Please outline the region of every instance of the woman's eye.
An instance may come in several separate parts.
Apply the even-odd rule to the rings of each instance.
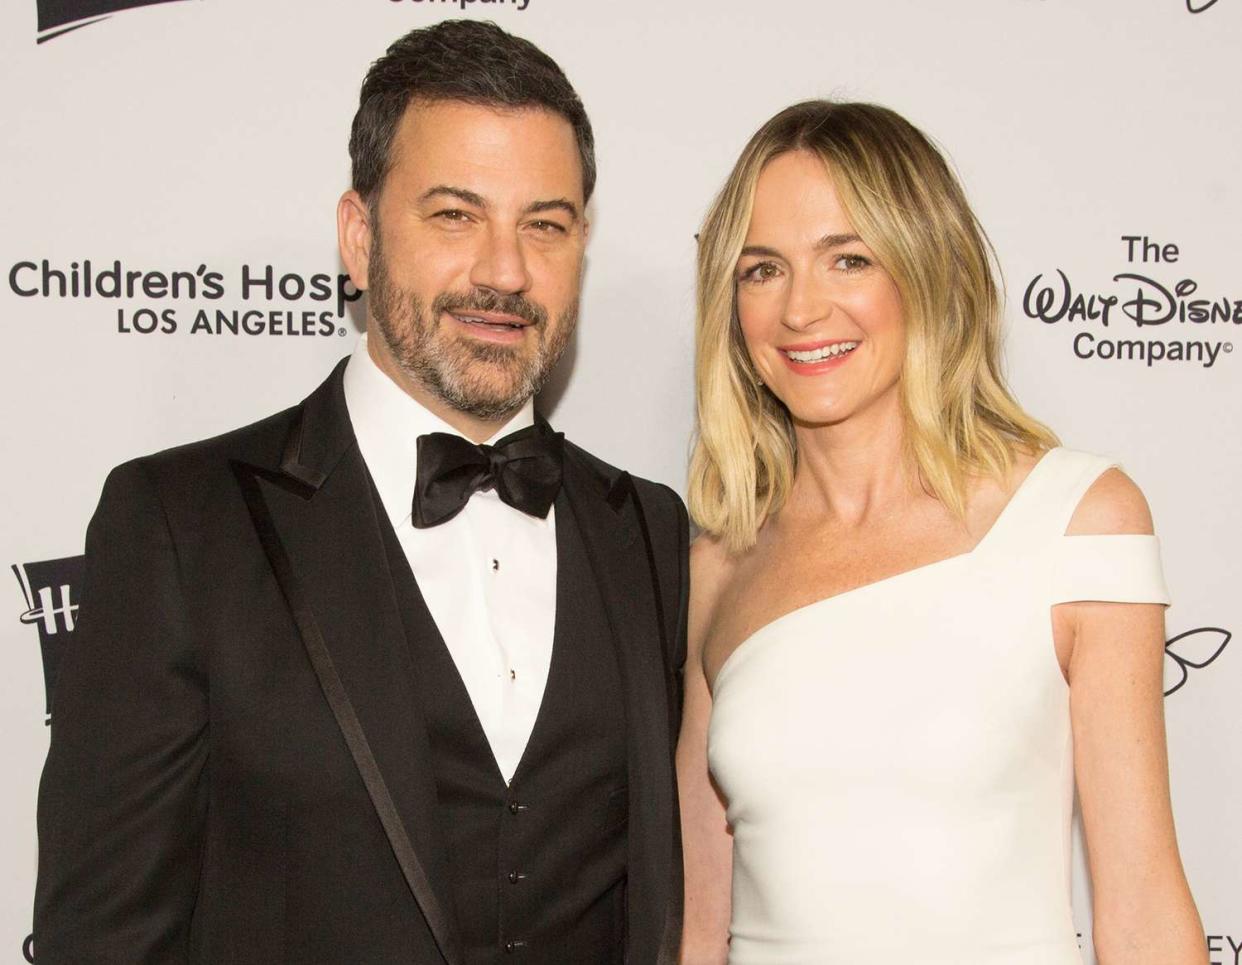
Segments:
[[[776,265],[770,262],[761,262],[743,270],[740,275],[740,280],[747,282],[762,283],[769,281],[779,275],[779,270]]]
[[[847,272],[851,272],[858,271],[870,266],[870,260],[863,256],[855,254],[847,254],[837,257],[836,266]]]

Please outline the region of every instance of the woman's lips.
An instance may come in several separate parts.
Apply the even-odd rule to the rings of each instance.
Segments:
[[[830,340],[784,346],[778,349],[780,356],[790,370],[800,375],[816,375],[839,367],[847,361],[861,343],[857,340]]]

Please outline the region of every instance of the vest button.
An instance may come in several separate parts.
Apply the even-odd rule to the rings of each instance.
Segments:
[[[516,815],[521,811],[526,809],[526,806],[516,801],[510,801],[508,804],[508,809],[511,814]]]
[[[522,880],[524,880],[528,875],[516,871],[512,871],[507,874],[507,879],[511,884],[515,884]]]
[[[524,948],[527,943],[523,941],[513,940],[505,943],[504,950],[507,954],[512,954],[517,952]]]

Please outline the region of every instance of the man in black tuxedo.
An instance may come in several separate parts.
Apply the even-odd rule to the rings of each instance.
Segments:
[[[685,628],[687,517],[673,492],[614,469],[565,440],[532,412],[531,401],[575,327],[594,164],[591,128],[576,93],[546,54],[490,24],[458,21],[411,32],[370,68],[350,140],[354,184],[337,209],[341,254],[357,286],[369,290],[368,331],[356,352],[301,404],[240,431],[126,463],[111,473],[90,528],[78,638],[58,681],[51,747],[40,790],[35,946],[39,965],[102,963],[449,963],[673,963],[681,921],[681,867],[672,761]]]

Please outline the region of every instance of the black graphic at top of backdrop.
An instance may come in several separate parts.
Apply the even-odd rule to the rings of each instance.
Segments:
[[[181,0],[37,0],[39,43],[97,21],[117,12],[160,3],[177,2]]]

